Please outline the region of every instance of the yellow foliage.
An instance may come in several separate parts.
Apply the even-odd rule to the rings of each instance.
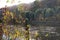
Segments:
[[[12,20],[14,16],[12,12],[10,12],[10,13],[12,17]]]
[[[30,26],[31,25],[27,25],[28,29]]]
[[[13,35],[10,33],[11,34],[9,34],[12,39]]]
[[[28,31],[25,31],[25,33],[28,33]]]
[[[48,37],[50,35],[48,33],[44,36]]]
[[[23,12],[24,10],[24,6],[23,5],[19,5],[18,8],[19,11]]]
[[[20,22],[17,20],[16,18],[16,22]]]
[[[20,34],[21,36],[21,34],[16,28],[15,30],[17,38]]]
[[[39,36],[39,33],[37,31],[35,34],[35,37]]]
[[[7,29],[3,29],[4,34],[6,31],[7,33]]]
[[[12,19],[14,15],[13,14],[13,13],[7,10],[5,14],[7,15],[4,15],[3,19],[5,20],[2,20],[6,23],[8,23],[11,19],[11,17]]]
[[[4,32],[7,37],[9,33],[10,32],[6,31],[8,30],[3,28],[3,32]]]
[[[7,18],[7,16],[4,16],[4,20],[8,19]]]
[[[16,32],[17,36],[17,38],[20,34],[20,32],[19,31]]]
[[[28,40],[28,38],[25,38],[25,40]]]
[[[13,37],[16,38],[17,36],[15,33]]]
[[[30,25],[26,25],[29,27],[30,27]]]
[[[10,14],[9,11],[6,11],[6,15],[9,15]]]

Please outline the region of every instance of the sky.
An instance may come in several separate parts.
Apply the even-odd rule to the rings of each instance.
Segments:
[[[34,0],[0,0],[0,8],[2,8],[6,6],[8,7],[16,5],[23,3],[30,3],[36,1]]]

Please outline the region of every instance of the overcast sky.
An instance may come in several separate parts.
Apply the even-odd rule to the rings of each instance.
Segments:
[[[34,0],[0,0],[0,8],[5,7],[5,5],[10,6],[17,5],[21,3],[30,3],[36,1]]]

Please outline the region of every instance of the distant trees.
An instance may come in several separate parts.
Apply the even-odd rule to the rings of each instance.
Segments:
[[[45,18],[52,17],[53,16],[55,12],[53,8],[45,8],[41,9],[37,9],[35,13],[37,15],[35,15],[38,19],[38,17],[41,18],[38,16],[42,16],[45,20]]]
[[[18,5],[18,7],[11,11],[13,15],[14,14],[19,22],[20,21],[21,22],[21,20],[25,19],[26,16],[29,18],[29,20],[31,20],[32,21],[33,19],[36,19],[39,20],[39,18],[43,19],[43,20],[47,18],[48,19],[49,17],[53,17],[54,16],[54,17],[58,17],[58,14],[60,13],[59,11],[60,11],[60,9],[59,6],[57,6],[59,3],[57,3],[59,0],[42,0],[42,1],[36,0],[36,1],[34,1],[34,2],[28,5],[32,5],[28,7],[28,10],[26,10],[27,8],[26,9],[27,5],[24,4]],[[27,13],[26,11],[28,11]],[[56,15],[57,14],[57,16]],[[30,8],[30,9],[29,9]],[[31,19],[32,19],[32,20]]]
[[[34,1],[31,6],[31,9],[30,10],[35,13],[34,14],[35,19],[39,20],[39,17],[44,16],[41,18],[44,20],[46,18],[51,18],[55,17],[57,19],[56,13],[57,15],[59,11],[59,6],[57,2],[60,0],[43,0],[41,1]],[[58,6],[57,7],[57,5],[58,5]],[[43,18],[44,18],[44,19],[43,19]]]
[[[34,1],[32,4],[31,11],[36,12],[34,11],[40,8],[39,5],[39,1]]]

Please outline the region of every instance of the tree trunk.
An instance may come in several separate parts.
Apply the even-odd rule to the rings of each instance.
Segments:
[[[3,30],[2,29],[2,25],[0,23],[0,40],[2,40]]]

